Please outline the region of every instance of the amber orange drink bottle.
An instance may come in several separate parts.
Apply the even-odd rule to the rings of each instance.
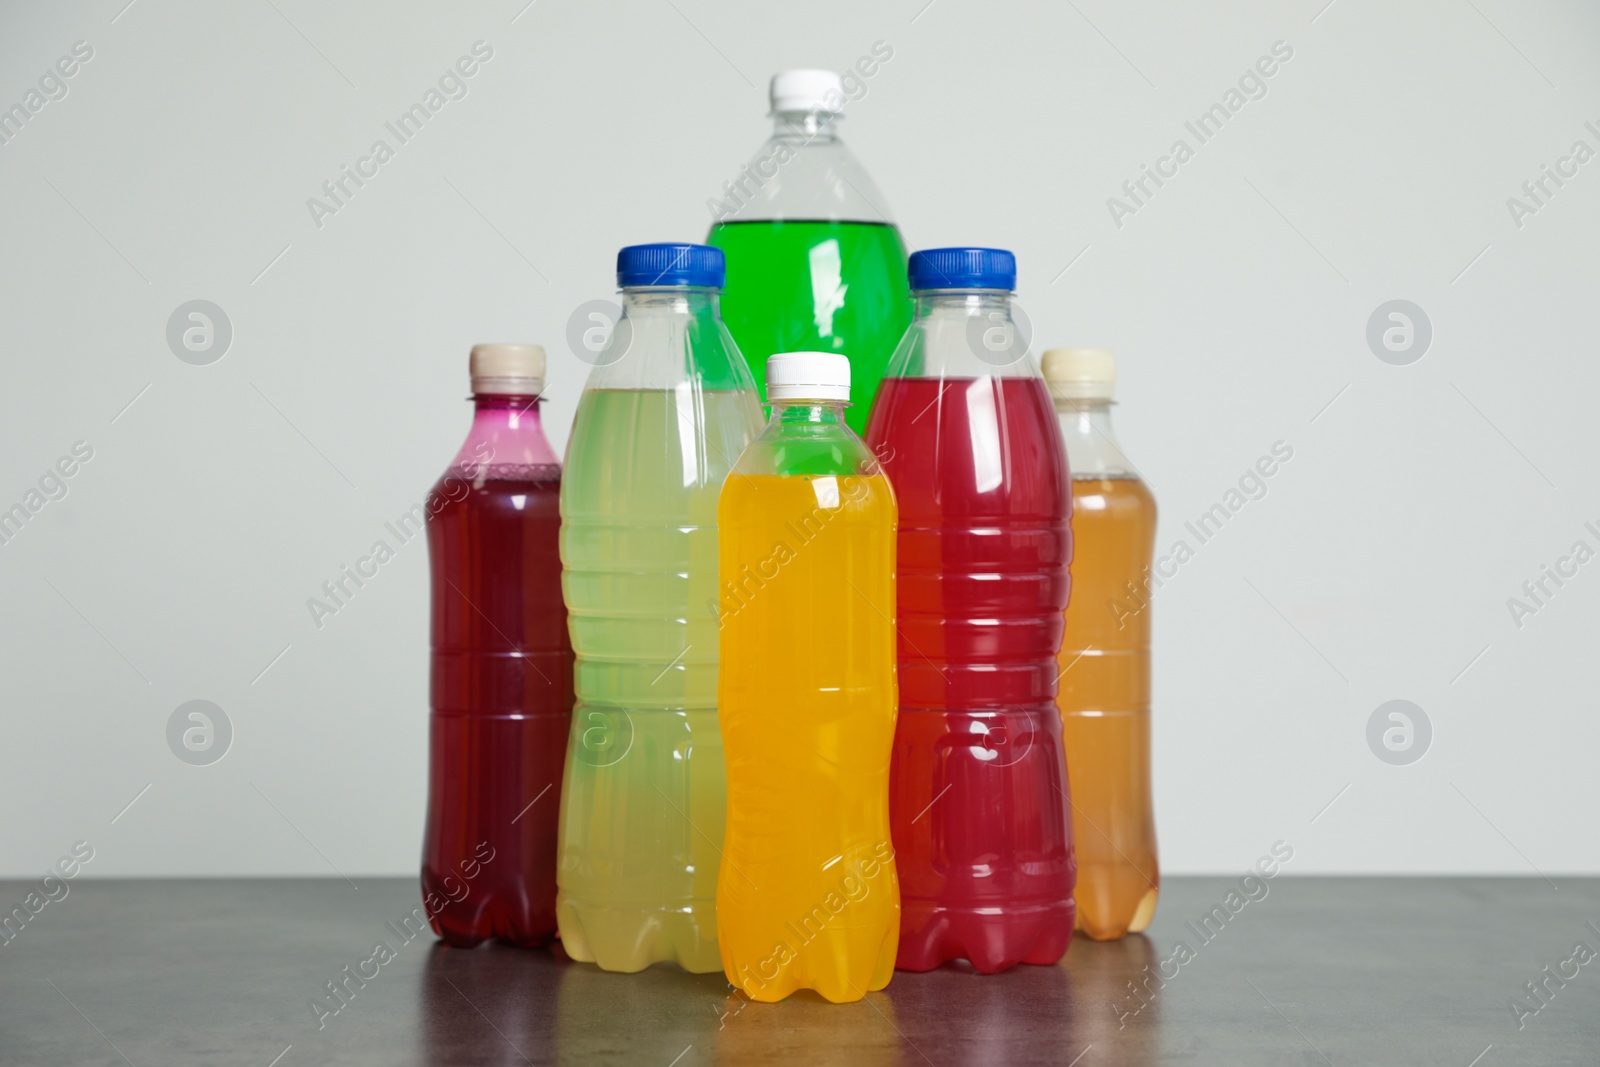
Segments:
[[[844,418],[851,366],[842,354],[806,353],[775,354],[765,366],[772,420],[735,463],[719,501],[720,654],[719,709],[727,776],[727,820],[717,892],[717,940],[727,978],[754,1001],[778,1001],[798,989],[812,989],[831,1002],[853,1001],[888,984],[894,968],[900,923],[899,889],[890,828],[888,785],[896,716],[895,556],[896,502],[889,483]]]
[[[1072,590],[1060,659],[1062,673],[1058,694],[1072,794],[1077,860],[1077,928],[1095,940],[1113,939],[1146,929],[1156,909],[1159,881],[1150,776],[1150,614],[1148,585],[1157,511],[1153,496],[1116,441],[1109,418],[1116,377],[1113,354],[1101,349],[1052,349],[1043,355],[1042,368],[1056,406],[1070,462],[1074,500]]]

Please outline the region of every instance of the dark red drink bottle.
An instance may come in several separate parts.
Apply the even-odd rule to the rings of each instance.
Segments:
[[[1013,324],[1010,305],[1016,267],[1011,253],[989,249],[940,249],[913,254],[909,269],[917,316],[892,359],[869,421],[868,441],[889,474],[900,506],[898,545],[899,713],[890,781],[891,825],[903,900],[897,967],[920,972],[961,957],[985,974],[1026,963],[1053,964],[1065,953],[1073,928],[1075,867],[1060,720],[1055,705],[1071,551],[1069,478],[1057,419],[1044,381]]]
[[[493,938],[521,946],[541,945],[556,937],[555,868],[561,780],[573,701],[572,658],[562,594],[558,540],[560,464],[542,430],[539,409],[545,365],[544,351],[533,345],[478,345],[471,352],[475,415],[466,443],[419,510],[425,513],[432,575],[430,793],[421,872],[424,905],[436,933],[449,944],[466,947]]]

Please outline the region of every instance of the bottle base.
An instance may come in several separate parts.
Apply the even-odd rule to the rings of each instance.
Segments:
[[[1157,907],[1159,892],[1158,888],[1151,887],[1143,894],[1130,914],[1126,909],[1097,908],[1085,905],[1078,909],[1076,930],[1092,940],[1099,941],[1117,940],[1131,933],[1141,933],[1148,928]]]
[[[472,949],[488,940],[518,948],[532,949],[545,947],[555,943],[559,938],[553,926],[546,931],[517,930],[509,928],[501,929],[498,923],[487,935],[476,928],[455,928],[435,922],[431,925],[439,940],[451,948]]]
[[[888,929],[875,949],[862,953],[863,931],[850,929],[826,930],[801,947],[799,955],[782,944],[774,954],[754,962],[731,956],[724,959],[723,969],[730,982],[752,1000],[763,1003],[776,1003],[799,991],[810,989],[832,1004],[860,1001],[866,993],[885,989],[893,975],[897,930]],[[863,961],[872,960],[869,970]]]
[[[1048,966],[1058,963],[1068,950],[1075,923],[1075,903],[1070,899],[1063,902],[1000,908],[951,908],[928,902],[902,900],[902,929],[895,969],[921,973],[955,960],[967,960],[979,974],[995,974],[1023,963]]]
[[[539,948],[550,944],[557,939],[557,923],[553,900],[547,895],[542,901],[534,899],[529,886],[510,884],[506,878],[497,884],[481,884],[461,900],[448,900],[440,910],[428,916],[428,923],[441,941],[454,948],[474,948],[487,940],[522,948]],[[457,884],[455,880],[425,868],[423,880],[424,900],[447,898],[444,886]]]
[[[723,968],[717,942],[714,904],[710,901],[685,903],[677,907],[649,908],[623,905],[579,904],[557,897],[557,919],[564,951],[575,961],[594,963],[606,972],[635,973],[657,963],[674,963],[690,974],[715,973]]]

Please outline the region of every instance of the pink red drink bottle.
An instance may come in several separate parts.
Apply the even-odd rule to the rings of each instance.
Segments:
[[[430,792],[422,868],[424,906],[438,935],[452,945],[470,946],[491,938],[523,946],[543,945],[555,936],[557,815],[573,697],[573,660],[560,584],[559,515],[560,465],[542,430],[539,409],[545,369],[544,351],[534,345],[478,345],[471,352],[474,424],[453,463],[413,515],[425,515],[432,578]]]
[[[916,317],[892,358],[869,422],[868,441],[889,475],[899,504],[898,611],[900,704],[891,773],[891,823],[903,905],[897,967],[920,972],[961,957],[986,974],[1022,963],[1053,964],[1065,953],[1073,929],[1075,864],[1060,719],[1055,704],[1071,554],[1069,475],[1059,426],[1047,388],[1011,317],[1016,262],[1008,251],[960,248],[917,252],[909,262]]]

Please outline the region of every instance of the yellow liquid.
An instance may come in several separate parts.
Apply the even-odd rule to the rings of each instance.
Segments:
[[[806,987],[835,1002],[852,1001],[886,986],[893,972],[900,922],[899,890],[889,826],[888,780],[896,714],[895,553],[896,504],[885,476],[739,475],[727,479],[719,503],[721,606],[719,710],[727,772],[727,822],[717,892],[717,931],[723,966],[729,980],[753,1000],[773,1002]]]
[[[1094,940],[1112,939],[1147,928],[1157,905],[1159,881],[1150,781],[1150,607],[1144,584],[1154,545],[1156,510],[1154,499],[1142,481],[1132,478],[1074,478],[1072,587],[1060,660],[1063,670],[1057,700],[1062,714],[1077,858],[1077,928]]]

